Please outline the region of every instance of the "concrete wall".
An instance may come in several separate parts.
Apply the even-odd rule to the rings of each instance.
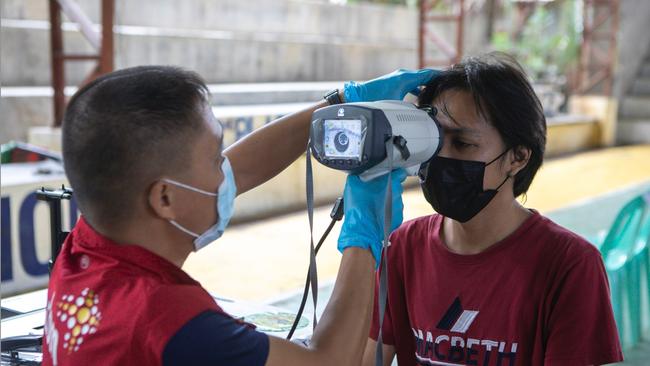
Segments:
[[[614,97],[619,98],[623,97],[629,90],[637,75],[638,70],[644,59],[650,50],[650,1],[644,0],[621,0],[620,17],[620,28],[617,40],[618,48],[618,61],[616,66],[614,88]]]
[[[198,71],[210,82],[314,81],[329,80],[368,79],[401,67],[414,69],[417,65],[418,11],[401,6],[364,4],[340,5],[322,1],[274,0],[219,0],[141,0],[137,1],[117,0],[115,22],[115,61],[118,68],[152,63],[176,64]],[[2,0],[0,7],[2,14],[2,47],[0,54],[2,65],[1,85],[50,85],[49,28],[47,2],[40,0]],[[481,9],[473,6],[465,22],[465,53],[474,53],[485,49],[487,43],[482,37],[486,19]],[[71,24],[64,24],[66,50],[88,52],[93,50]],[[66,70],[69,86],[81,81],[91,66],[85,63],[77,63]],[[100,2],[95,0],[76,0],[92,20],[98,23]],[[455,28],[448,25],[432,28],[440,36],[455,45]]]
[[[12,140],[26,141],[27,136],[29,129],[33,127],[51,125],[53,120],[53,109],[51,97],[8,97],[2,96],[0,99],[0,109],[1,113],[0,126],[0,143],[4,144]]]
[[[115,60],[117,68],[146,64],[175,64],[197,71],[210,83],[362,80],[378,76],[401,67],[414,69],[417,65],[417,10],[399,6],[360,4],[342,6],[323,1],[267,0],[141,0],[137,1],[117,0],[115,22]],[[48,2],[43,0],[1,0],[0,7],[2,19],[0,37],[0,81],[3,86],[49,86],[51,81]],[[3,123],[0,127],[0,143],[14,139],[25,140],[30,127],[51,125],[52,121],[51,97],[42,93],[17,95],[3,92],[1,106]],[[245,96],[222,94],[213,101],[215,105],[300,102],[320,99],[323,91],[311,92],[249,93]],[[476,53],[487,44],[481,37],[486,19],[479,9],[473,9],[466,21],[465,53]],[[93,50],[72,23],[63,23],[66,52],[89,53]],[[78,85],[92,69],[92,62],[66,63],[66,85]],[[99,0],[76,0],[92,20],[97,22],[100,17]],[[454,43],[455,34],[452,26],[433,29],[438,35]]]
[[[115,48],[116,67],[120,68],[143,64],[175,64],[196,70],[210,82],[240,82],[365,79],[403,67],[416,67],[416,49],[417,13],[404,7],[364,5],[342,6],[319,2],[283,0],[214,1],[208,0],[164,1],[138,1],[118,0],[116,5]],[[0,54],[2,65],[2,85],[50,85],[49,53],[49,28],[47,8],[42,0],[2,0],[2,47]],[[72,25],[66,25],[65,50],[84,52],[93,51]],[[82,80],[88,68],[87,63],[77,63],[66,70],[68,84],[76,84]],[[78,1],[94,21],[98,18],[97,5],[101,2],[94,0]]]

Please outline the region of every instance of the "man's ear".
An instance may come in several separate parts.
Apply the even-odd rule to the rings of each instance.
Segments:
[[[509,174],[514,177],[518,172],[525,168],[530,159],[531,155],[531,151],[529,148],[520,145],[511,149],[511,153],[508,154],[509,160]]]
[[[150,208],[156,216],[166,220],[171,220],[175,219],[175,214],[173,208],[174,191],[169,183],[159,180],[151,185],[148,192],[148,203]]]

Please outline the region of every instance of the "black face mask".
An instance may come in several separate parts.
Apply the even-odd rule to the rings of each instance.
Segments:
[[[506,150],[496,158],[488,163],[476,161],[461,160],[436,156],[421,165],[419,173],[421,187],[424,195],[435,211],[442,215],[463,223],[468,221],[481,211],[493,198],[497,194],[499,188],[511,177],[509,176],[495,189],[483,190],[483,183],[485,167],[502,157],[509,150]]]

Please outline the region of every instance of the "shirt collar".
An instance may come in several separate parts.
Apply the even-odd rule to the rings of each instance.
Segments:
[[[198,282],[191,278],[188,274],[171,262],[164,258],[138,245],[118,243],[100,233],[90,226],[82,215],[74,227],[72,241],[72,254],[76,254],[75,252],[87,254],[94,257],[101,257],[118,260],[121,264],[135,266],[139,268],[169,279],[170,281],[178,283],[198,284]]]

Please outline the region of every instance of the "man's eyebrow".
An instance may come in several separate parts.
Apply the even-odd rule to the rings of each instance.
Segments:
[[[481,135],[480,131],[475,129],[464,127],[449,113],[446,103],[443,102],[443,113],[448,117],[450,121],[458,127],[452,127],[442,126],[444,131],[450,133],[460,134],[473,135],[478,137],[482,136]]]
[[[462,134],[468,135],[472,135],[480,138],[481,134],[479,130],[462,127],[455,128],[451,127],[444,127],[443,125],[443,129],[445,133]]]

